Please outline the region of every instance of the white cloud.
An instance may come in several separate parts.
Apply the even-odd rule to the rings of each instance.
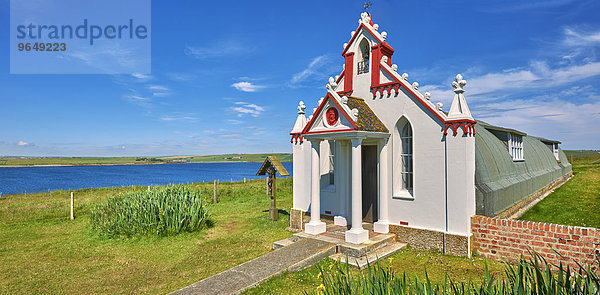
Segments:
[[[138,73],[134,73],[130,75],[134,76],[132,77],[143,80],[151,79],[153,77],[150,75]]]
[[[565,28],[564,30],[565,38],[563,43],[568,46],[589,46],[596,45],[600,44],[600,30],[596,31],[591,31],[586,32],[582,31],[577,31],[573,28]]]
[[[170,91],[170,89],[165,86],[159,85],[148,85],[148,87],[146,87],[150,90],[157,91]]]
[[[28,142],[20,141],[16,144],[19,146],[25,147],[30,145]]]
[[[191,57],[202,60],[212,59],[227,56],[236,55],[247,52],[252,51],[253,47],[246,45],[240,43],[239,41],[229,40],[225,41],[218,42],[213,45],[209,46],[194,46],[186,45],[184,48],[184,54]]]
[[[326,78],[328,73],[334,70],[331,66],[331,58],[327,55],[322,55],[312,59],[311,61],[305,69],[293,75],[289,82],[289,86],[293,87],[297,87],[299,83],[303,82],[311,78],[318,78],[316,79]]]
[[[590,126],[600,126],[600,102],[597,97],[591,102],[578,105],[558,98],[548,99],[544,97],[538,97],[531,99],[508,100],[490,103],[472,109],[475,117],[490,123],[523,131],[530,135],[559,140],[563,142],[563,148],[590,148],[600,146],[600,134],[597,129]],[[561,97],[558,93],[555,97]]]
[[[189,115],[170,115],[168,116],[164,116],[160,117],[160,120],[165,121],[194,121],[198,119],[199,118]]]
[[[264,88],[264,86],[258,85],[256,85],[250,82],[244,81],[240,82],[237,82],[231,85],[233,87],[237,89],[238,90],[245,92],[255,92],[260,89]]]
[[[244,102],[236,102],[233,104],[235,105],[230,108],[233,112],[237,114],[238,117],[241,117],[245,115],[249,115],[254,117],[258,117],[260,115],[264,112],[264,108],[255,104],[252,104]]]
[[[244,121],[238,120],[230,119],[225,121],[227,122],[234,125],[238,125],[244,123]]]

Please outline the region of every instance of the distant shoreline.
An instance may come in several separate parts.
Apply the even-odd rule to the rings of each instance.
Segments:
[[[151,163],[112,163],[90,164],[43,164],[21,165],[0,165],[0,168],[15,168],[38,167],[75,167],[98,166],[123,166],[146,165],[151,165],[184,164],[209,163],[261,163],[261,161],[194,161],[196,162],[176,163],[178,162],[168,163],[163,162]],[[282,163],[287,162],[292,162],[290,161],[281,161]]]

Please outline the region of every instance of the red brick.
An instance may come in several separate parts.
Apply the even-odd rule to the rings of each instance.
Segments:
[[[537,241],[533,241],[532,240],[531,245],[536,246],[542,247],[546,245],[544,244],[546,243]]]

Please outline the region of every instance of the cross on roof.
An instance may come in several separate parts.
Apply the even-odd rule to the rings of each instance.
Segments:
[[[363,5],[363,9],[364,8],[367,13],[369,8],[370,7],[374,4],[370,1],[368,1]]]

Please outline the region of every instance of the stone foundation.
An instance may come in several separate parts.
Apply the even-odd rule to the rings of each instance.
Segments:
[[[423,229],[418,229],[400,225],[389,225],[389,231],[397,236],[397,241],[409,244],[412,249],[421,250],[427,250],[436,251],[457,256],[470,257],[470,241],[469,237],[444,233],[442,232]]]

